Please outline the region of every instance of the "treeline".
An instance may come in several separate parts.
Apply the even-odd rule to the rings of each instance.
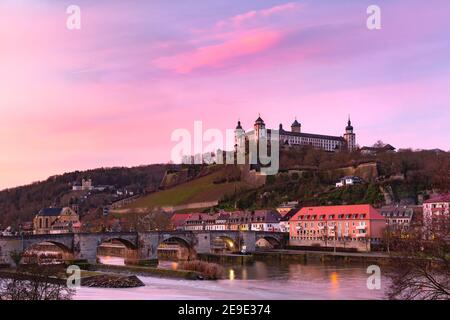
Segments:
[[[438,151],[425,151],[401,150],[391,153],[387,152],[374,155],[365,155],[358,151],[352,152],[331,153],[305,147],[281,151],[280,166],[281,170],[279,174],[267,177],[267,181],[265,186],[255,190],[237,192],[233,195],[229,195],[223,198],[220,204],[222,208],[258,209],[278,206],[281,202],[297,200],[304,205],[328,205],[370,203],[376,206],[383,205],[385,200],[382,190],[389,190],[394,201],[399,202],[406,199],[417,203],[418,195],[426,196],[430,193],[444,193],[450,190],[450,153]],[[325,172],[339,168],[355,166],[375,161],[378,173],[376,178],[361,185],[342,188],[334,188],[335,180],[331,180]]]
[[[77,171],[51,177],[44,181],[38,182],[28,185],[4,190],[0,192],[0,226],[16,225],[26,221],[31,221],[34,215],[43,207],[65,205],[61,203],[61,199],[67,198],[67,194],[71,189],[74,182],[79,185],[82,179],[91,178],[94,185],[111,185],[118,189],[127,188],[142,193],[157,190],[166,170],[171,168],[174,165],[156,164],[154,165],[142,166],[130,168],[121,167],[109,168],[102,168],[84,171]]]

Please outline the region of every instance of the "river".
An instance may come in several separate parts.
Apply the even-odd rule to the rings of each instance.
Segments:
[[[184,299],[188,300],[211,299],[237,300],[242,299],[261,300],[272,299],[276,300],[303,299],[383,299],[386,288],[387,279],[381,277],[381,290],[368,290],[366,283],[369,276],[366,272],[366,267],[358,265],[325,265],[319,262],[306,264],[298,263],[271,263],[256,261],[255,263],[245,266],[238,266],[230,265],[224,266],[226,279],[214,281],[190,280],[183,280],[153,277],[139,277],[144,283],[146,287],[120,289],[88,288],[84,287],[77,289],[75,299],[89,300],[94,299],[133,299],[146,300],[150,299],[173,300]],[[102,257],[101,262],[109,264],[123,264],[123,259],[111,257]],[[167,263],[161,267],[176,267],[176,263]]]

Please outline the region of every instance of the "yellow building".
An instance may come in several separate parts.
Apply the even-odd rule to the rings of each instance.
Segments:
[[[33,221],[34,230],[34,234],[53,234],[66,233],[77,232],[81,226],[79,216],[74,210],[68,207],[62,208],[47,208],[41,209],[35,217]]]

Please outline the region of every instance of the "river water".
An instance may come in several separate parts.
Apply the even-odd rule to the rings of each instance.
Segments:
[[[271,263],[258,261],[253,264],[245,266],[238,266],[232,265],[224,266],[226,278],[222,280],[213,281],[189,280],[181,280],[153,277],[139,277],[144,283],[146,287],[124,289],[78,288],[74,299],[134,299],[145,300],[152,299],[171,300],[184,299],[188,300],[211,299],[237,300],[242,299],[260,300],[273,299],[277,300],[308,299],[383,299],[388,279],[381,277],[381,290],[369,290],[366,283],[369,276],[366,272],[366,267],[358,265],[325,265],[319,262],[306,264],[298,263]],[[111,257],[102,257],[101,262],[109,264],[123,264],[123,259]],[[161,267],[176,267],[176,263],[167,262]]]

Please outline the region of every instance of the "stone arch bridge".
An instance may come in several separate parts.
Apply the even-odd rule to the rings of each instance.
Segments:
[[[0,263],[7,263],[14,264],[10,254],[17,252],[22,253],[34,246],[46,242],[52,243],[62,249],[65,259],[82,259],[92,263],[96,263],[98,246],[109,240],[119,240],[126,248],[126,259],[130,262],[157,259],[157,251],[160,244],[170,241],[179,243],[195,253],[210,253],[214,251],[215,240],[222,239],[231,242],[237,250],[245,248],[248,253],[256,251],[256,242],[261,239],[265,239],[272,245],[281,248],[286,244],[287,238],[286,233],[257,231],[228,231],[161,231],[139,232],[119,232],[85,233],[51,234],[0,237]]]

